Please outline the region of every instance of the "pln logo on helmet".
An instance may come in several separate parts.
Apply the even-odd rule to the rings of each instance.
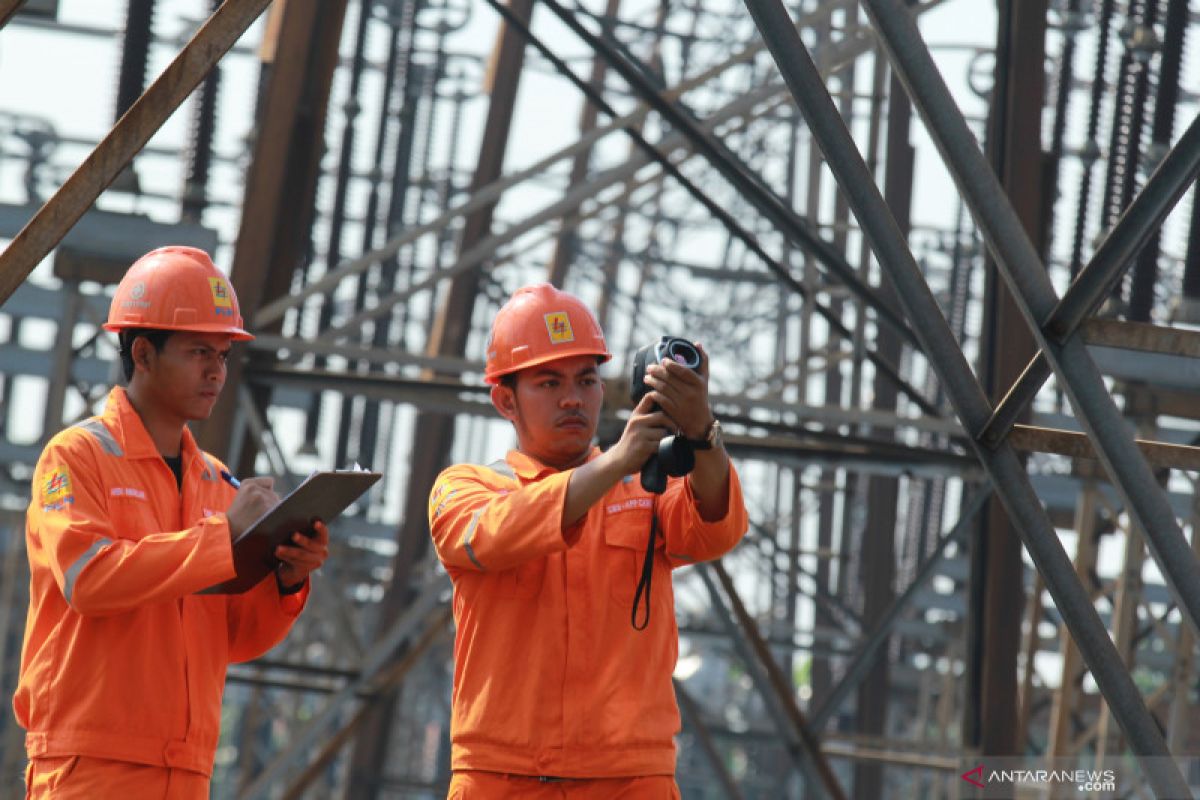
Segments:
[[[208,277],[208,281],[211,289],[214,307],[214,313],[219,316],[233,316],[233,305],[232,296],[228,286],[224,280],[218,277]]]
[[[575,340],[569,316],[566,311],[558,311],[544,314],[545,320],[551,343],[557,345],[571,342]]]

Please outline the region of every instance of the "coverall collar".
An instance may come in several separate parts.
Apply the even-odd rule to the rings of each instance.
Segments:
[[[518,477],[523,481],[532,481],[560,471],[554,467],[546,465],[535,458],[516,449],[508,451],[506,455],[506,461],[511,466]],[[593,446],[586,461],[590,461],[602,454],[600,448]]]
[[[125,388],[117,386],[113,388],[108,396],[103,417],[117,439],[127,458],[137,459],[150,458],[162,458],[137,412],[129,401]],[[185,425],[182,432],[180,453],[184,458],[183,463],[186,469],[191,462],[200,457],[200,453],[190,429]]]

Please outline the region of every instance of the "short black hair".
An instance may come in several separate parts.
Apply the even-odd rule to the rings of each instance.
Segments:
[[[172,331],[157,329],[147,329],[134,328],[124,330],[119,334],[121,366],[127,383],[132,379],[134,372],[134,364],[132,354],[132,348],[135,340],[140,337],[146,339],[154,348],[156,352],[161,352]]]

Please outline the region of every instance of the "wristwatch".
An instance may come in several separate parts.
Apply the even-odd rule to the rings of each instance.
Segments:
[[[719,420],[714,418],[707,431],[704,437],[699,439],[687,439],[687,442],[696,450],[707,450],[723,447],[722,429]]]

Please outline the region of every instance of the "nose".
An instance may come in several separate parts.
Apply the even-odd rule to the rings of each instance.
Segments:
[[[582,406],[583,400],[580,390],[576,387],[571,386],[566,390],[560,399],[560,407],[565,408],[578,408]]]
[[[223,381],[226,373],[227,367],[225,360],[218,355],[208,360],[205,371],[206,377],[212,380]]]

